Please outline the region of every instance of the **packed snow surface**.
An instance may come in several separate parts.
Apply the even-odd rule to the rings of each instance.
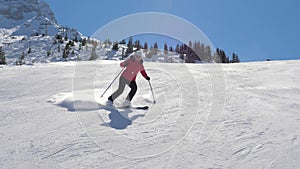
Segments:
[[[196,168],[300,168],[300,93],[299,60],[290,61],[258,62],[234,64],[190,64],[144,63],[147,73],[151,78],[156,104],[153,99],[149,84],[140,74],[137,79],[138,91],[131,104],[151,106],[149,110],[122,109],[114,109],[104,106],[107,98],[117,88],[118,78],[113,84],[111,88],[101,97],[104,91],[117,74],[121,71],[118,61],[67,62],[14,66],[0,66],[0,111],[0,168],[91,168]],[[121,105],[130,89],[126,88],[124,92],[116,101],[116,106]]]

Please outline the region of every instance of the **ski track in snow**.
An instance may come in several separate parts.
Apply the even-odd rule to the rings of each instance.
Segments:
[[[291,61],[258,62],[222,65],[225,78],[225,100],[223,112],[210,112],[214,105],[223,105],[211,103],[214,97],[211,79],[212,75],[207,73],[209,68],[213,74],[214,66],[210,64],[199,64],[195,65],[148,63],[144,64],[150,77],[157,103],[153,105],[148,83],[140,74],[137,79],[138,91],[133,101],[133,105],[148,105],[152,107],[148,110],[114,110],[101,106],[109,95],[117,88],[117,81],[101,99],[100,96],[119,70],[117,62],[102,63],[94,62],[83,62],[79,65],[74,63],[42,64],[15,67],[7,66],[0,67],[0,103],[0,136],[1,143],[0,154],[0,168],[300,168],[300,118],[299,114],[300,104],[300,95],[299,60]],[[116,104],[121,104],[125,98],[125,93],[116,100]],[[123,93],[130,92],[127,87]],[[187,78],[192,74],[194,78]]]

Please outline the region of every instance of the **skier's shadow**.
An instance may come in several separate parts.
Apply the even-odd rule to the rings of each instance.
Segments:
[[[122,130],[120,129],[125,129],[130,125],[131,125],[133,121],[140,117],[142,117],[145,115],[143,114],[139,114],[134,116],[130,118],[128,116],[129,113],[133,111],[129,109],[122,111],[122,115],[120,112],[120,111],[112,109],[105,109],[109,111],[110,111],[109,118],[111,121],[108,123],[101,124],[101,125],[106,126],[108,126],[115,129]]]

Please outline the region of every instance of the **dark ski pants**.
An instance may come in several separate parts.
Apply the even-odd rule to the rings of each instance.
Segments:
[[[135,81],[130,81],[125,78],[122,75],[119,80],[119,86],[117,90],[117,91],[114,92],[108,99],[112,101],[113,101],[123,93],[126,83],[131,89],[126,99],[130,100],[130,102],[133,98],[137,90],[137,85]]]

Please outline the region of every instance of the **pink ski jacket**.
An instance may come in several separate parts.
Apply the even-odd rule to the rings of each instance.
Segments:
[[[148,76],[146,72],[142,63],[141,62],[134,59],[129,59],[121,63],[120,64],[121,67],[126,67],[125,71],[122,74],[123,77],[130,81],[135,81],[136,79],[136,75],[137,77],[138,72],[141,72],[142,75],[146,80]]]

